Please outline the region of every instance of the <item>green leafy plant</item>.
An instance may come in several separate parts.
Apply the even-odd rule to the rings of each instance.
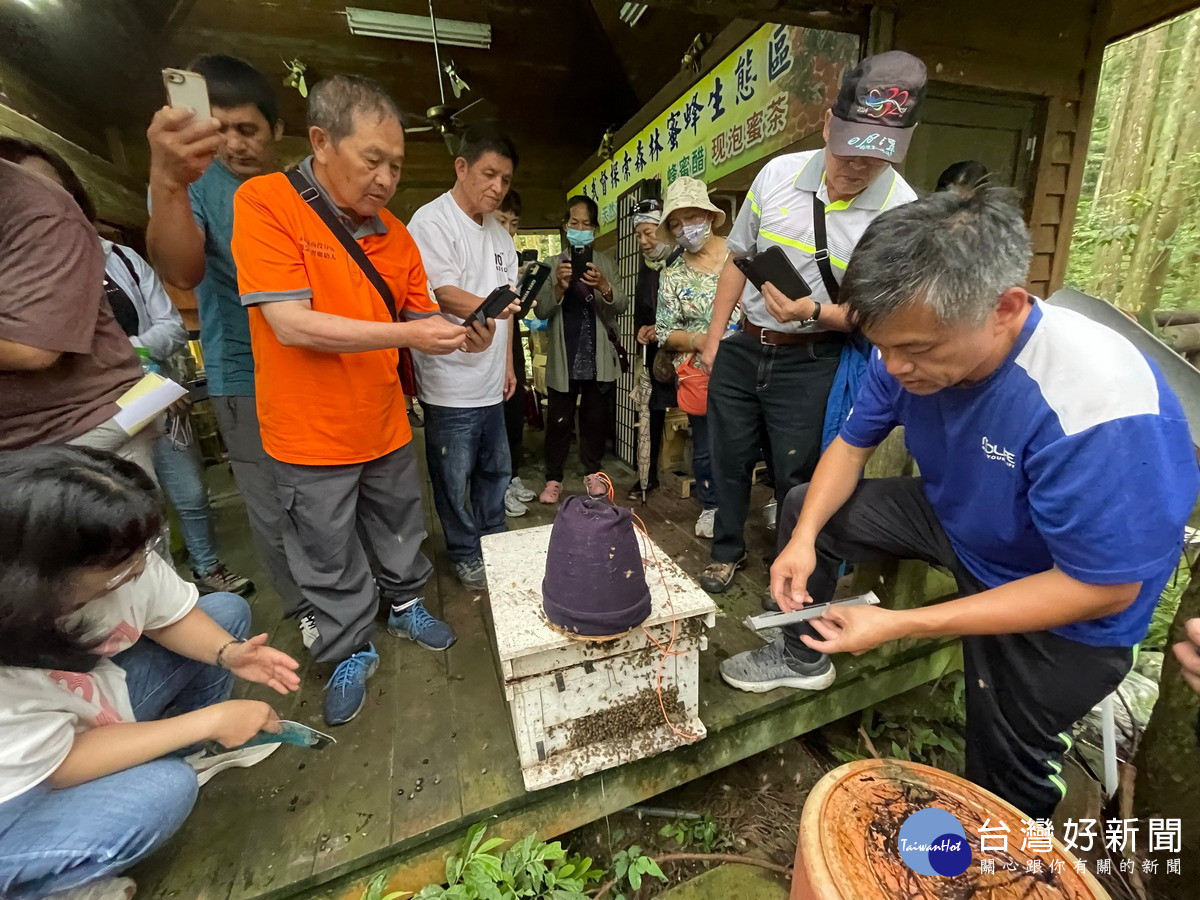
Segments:
[[[401,898],[410,896],[413,892],[399,891],[384,893],[387,881],[387,877],[386,873],[381,873],[374,878],[369,884],[363,896],[362,900],[401,900]]]
[[[711,814],[705,813],[700,819],[678,819],[663,826],[658,833],[663,837],[673,839],[681,849],[696,849],[700,852],[708,854],[727,847],[729,842],[719,834],[717,823]]]
[[[413,900],[556,900],[585,900],[588,885],[601,879],[605,872],[594,867],[590,858],[567,854],[560,842],[545,843],[532,834],[510,845],[502,855],[495,853],[506,841],[501,838],[486,838],[486,825],[477,822],[468,832],[459,850],[446,859],[444,885],[428,885],[413,896]],[[396,900],[390,897],[372,898],[368,893],[362,900]]]
[[[626,895],[619,890],[624,886],[635,892],[641,889],[643,881],[646,877],[654,877],[665,883],[668,880],[656,861],[645,854],[640,846],[633,845],[620,851],[614,856],[612,864],[617,892],[612,895],[613,900],[626,900]]]

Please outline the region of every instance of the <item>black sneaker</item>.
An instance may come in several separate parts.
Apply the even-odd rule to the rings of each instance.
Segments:
[[[193,575],[196,586],[201,594],[224,592],[229,592],[244,596],[254,591],[254,585],[251,580],[230,570],[223,563],[219,563],[214,568],[203,574],[193,570]]]

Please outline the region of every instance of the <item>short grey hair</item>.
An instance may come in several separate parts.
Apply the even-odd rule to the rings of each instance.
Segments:
[[[981,187],[965,197],[954,192],[936,193],[880,214],[867,228],[852,255],[842,283],[841,296],[856,327],[866,330],[906,306],[920,302],[930,307],[942,321],[979,325],[987,318],[1002,292],[1025,284],[1032,257],[1031,239],[1012,190],[996,187]]]
[[[324,79],[316,84],[309,93],[307,105],[307,126],[322,128],[335,144],[355,131],[355,115],[373,116],[377,121],[393,118],[403,124],[404,116],[385,88],[374,80],[363,76],[338,74]]]

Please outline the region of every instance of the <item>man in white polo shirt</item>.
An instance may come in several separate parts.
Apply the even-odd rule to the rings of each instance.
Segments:
[[[517,386],[512,361],[510,317],[520,306],[514,303],[497,323],[493,343],[485,352],[441,357],[414,352],[420,402],[425,414],[425,436],[434,500],[457,578],[470,589],[486,589],[479,537],[506,530],[504,500],[512,476],[503,404]],[[455,163],[456,182],[452,189],[414,212],[409,225],[442,312],[456,322],[467,318],[497,286],[516,283],[517,256],[511,235],[493,216],[508,191],[519,158],[511,140],[491,128],[477,125],[464,134]]]
[[[700,584],[713,594],[726,591],[745,562],[744,529],[749,505],[752,470],[763,448],[770,454],[779,504],[792,488],[809,481],[819,456],[827,402],[849,327],[837,297],[838,287],[855,245],[871,221],[883,211],[915,199],[915,193],[891,165],[904,159],[925,90],[925,68],[919,59],[898,50],[868,57],[845,76],[835,103],[825,117],[825,149],[780,156],[768,162],[756,177],[726,242],[732,255],[721,274],[701,365],[710,371],[709,408],[713,464],[718,500],[710,565],[702,572]],[[811,288],[809,297],[787,297],[768,283],[760,293],[732,261],[779,246]],[[738,331],[723,341],[732,311],[739,303],[745,313]]]

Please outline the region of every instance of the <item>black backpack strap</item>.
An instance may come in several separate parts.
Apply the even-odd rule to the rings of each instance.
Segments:
[[[830,301],[836,304],[840,290],[840,285],[835,278],[829,258],[826,228],[825,205],[814,193],[813,200],[813,217],[815,252],[814,256]]]
[[[398,320],[397,310],[392,292],[376,268],[370,261],[362,247],[342,223],[318,190],[296,167],[285,173],[288,180],[301,197],[321,219],[381,296],[393,320]]]
[[[112,250],[125,266],[133,280],[140,290],[141,286],[140,279],[136,270],[131,261],[121,249],[120,246],[113,243]]]

